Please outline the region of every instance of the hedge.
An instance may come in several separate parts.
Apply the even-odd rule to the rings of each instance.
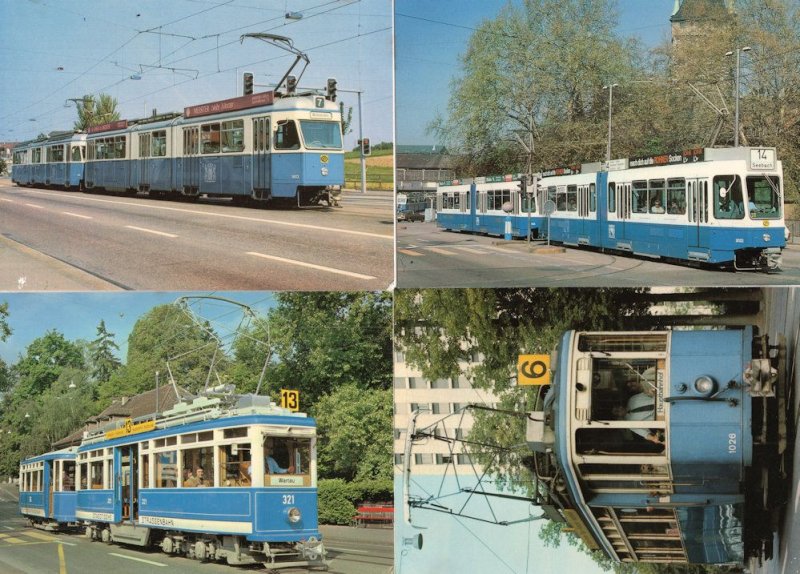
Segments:
[[[393,502],[393,484],[391,480],[374,480],[348,483],[342,479],[320,479],[318,483],[319,511],[319,523],[326,524],[351,525],[357,511],[357,507],[365,502],[377,503],[378,502],[389,503]]]

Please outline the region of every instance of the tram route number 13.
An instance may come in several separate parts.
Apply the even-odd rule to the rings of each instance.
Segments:
[[[295,412],[299,411],[299,391],[295,390],[281,389],[281,407]]]

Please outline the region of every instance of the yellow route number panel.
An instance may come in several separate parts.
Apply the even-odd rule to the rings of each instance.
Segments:
[[[281,407],[288,409],[294,412],[300,411],[299,402],[299,391],[293,390],[281,389]]]
[[[527,355],[519,355],[518,360],[518,373],[517,384],[522,386],[529,385],[550,385],[550,356],[543,354],[529,354]]]

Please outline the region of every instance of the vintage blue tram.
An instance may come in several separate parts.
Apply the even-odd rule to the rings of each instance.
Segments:
[[[19,509],[21,514],[27,518],[34,527],[47,530],[54,530],[74,524],[76,520],[75,516],[77,497],[75,485],[76,459],[76,446],[21,460],[19,477],[20,481]]]
[[[137,546],[159,546],[165,552],[208,561],[223,561],[233,565],[262,564],[270,569],[298,567],[327,567],[317,516],[316,428],[314,419],[276,406],[266,396],[225,394],[201,396],[159,414],[116,423],[86,433],[79,447],[28,459],[21,465],[20,511],[33,520],[80,524],[88,538]],[[70,475],[71,506],[59,501],[58,490],[68,482],[54,479],[59,471]],[[47,497],[48,484],[51,498],[49,507]]]
[[[82,190],[84,183],[84,169],[86,154],[86,134],[78,132],[53,132],[48,136],[25,142],[16,146],[13,152],[13,162],[12,181],[19,185],[37,185],[72,190]]]
[[[600,550],[613,560],[627,562],[698,563],[741,563],[750,556],[770,556],[772,545],[771,514],[779,504],[779,465],[777,461],[781,420],[777,400],[783,391],[765,339],[753,338],[751,328],[740,330],[710,330],[643,332],[568,332],[563,335],[556,355],[552,384],[540,393],[540,408],[531,414],[526,437],[534,453],[534,470],[546,496],[550,516],[568,523],[590,548]]]
[[[553,242],[678,261],[702,263],[742,270],[776,270],[780,267],[781,253],[786,244],[783,205],[783,170],[774,148],[707,148],[651,157],[616,160],[604,166],[598,163],[539,175],[535,191],[522,192],[520,184],[499,187],[493,182],[491,191],[480,189],[478,182],[463,186],[440,185],[438,192],[438,224],[446,229],[502,234],[501,220],[508,215],[513,219],[514,236],[548,236]],[[526,198],[535,194],[535,215],[529,216],[522,207]]]

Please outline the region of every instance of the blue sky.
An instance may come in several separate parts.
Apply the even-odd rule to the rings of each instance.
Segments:
[[[480,2],[441,0],[434,2],[423,0],[397,0],[395,9],[396,61],[396,119],[398,144],[437,144],[425,129],[438,113],[444,114],[447,108],[451,79],[459,73],[459,57],[465,50],[473,30],[484,20],[493,18],[508,0],[484,0]],[[617,29],[619,36],[640,38],[649,47],[671,38],[669,18],[674,7],[674,0],[617,0],[619,23]]]
[[[120,348],[119,357],[125,362],[128,336],[138,318],[157,305],[174,303],[182,295],[214,295],[231,299],[251,306],[257,314],[262,315],[275,305],[272,293],[240,291],[236,292],[192,293],[185,292],[59,293],[11,293],[0,294],[0,303],[7,302],[9,307],[8,323],[13,332],[7,341],[0,344],[0,357],[8,364],[14,363],[33,340],[44,335],[48,330],[57,330],[69,340],[83,339],[89,341],[97,338],[97,327],[103,319],[108,331],[114,334],[114,340]],[[210,301],[191,305],[193,310],[211,323],[220,336],[225,338],[241,319],[241,315],[235,306]]]
[[[0,141],[22,141],[50,131],[71,129],[77,116],[74,103],[65,106],[66,99],[107,92],[118,99],[122,119],[148,116],[155,107],[159,112],[182,111],[184,107],[241,95],[242,73],[247,70],[255,74],[256,91],[263,91],[279,80],[294,60],[294,56],[256,39],[239,42],[240,34],[266,32],[291,37],[296,47],[308,54],[311,62],[301,80],[300,87],[325,87],[327,77],[336,77],[339,89],[363,90],[364,135],[376,143],[392,139],[392,67],[391,3],[387,0],[136,0],[83,0],[77,3],[60,0],[18,0],[4,2],[0,28],[3,39],[0,54],[3,81],[0,87]],[[353,108],[355,128],[358,114],[357,95],[340,92],[338,99]],[[284,18],[288,11],[304,14],[299,21]],[[346,138],[346,146],[355,146],[356,130]],[[129,79],[133,75],[141,76],[140,80]]]

